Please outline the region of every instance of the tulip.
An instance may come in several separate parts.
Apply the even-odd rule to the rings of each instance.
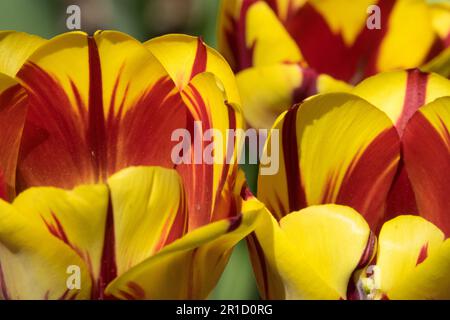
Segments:
[[[264,215],[264,222],[259,225],[251,239],[258,241],[258,250],[254,262],[264,256],[264,260],[258,260],[256,272],[261,294],[266,298],[279,299],[358,299],[367,300],[390,299],[450,299],[450,239],[446,239],[442,231],[422,217],[407,215],[399,216],[384,223],[378,238],[373,234],[364,218],[351,207],[331,204],[311,206],[288,214],[278,222],[257,199],[251,199],[244,205],[246,209]]]
[[[203,131],[213,128],[221,132],[242,128],[243,122],[239,109],[240,101],[233,73],[223,58],[200,39],[181,35],[170,35],[150,40],[143,44],[121,32],[103,31],[91,36],[81,32],[70,32],[32,46],[30,37],[14,33],[10,36],[18,41],[0,42],[13,58],[22,37],[24,47],[34,48],[18,55],[11,72],[23,91],[26,115],[21,126],[5,116],[17,132],[24,132],[14,141],[3,145],[13,154],[17,146],[18,154],[5,170],[5,179],[18,196],[9,198],[11,204],[1,202],[0,225],[0,297],[7,299],[129,298],[142,299],[175,298],[205,298],[213,288],[225,266],[233,246],[250,232],[255,217],[240,214],[240,191],[243,181],[236,162],[190,163],[174,164],[171,154],[175,143],[171,138],[172,131],[181,128],[193,131],[194,123],[201,122]],[[67,268],[72,265],[80,267],[81,290],[66,287]],[[213,145],[237,157],[234,145],[240,145],[237,139],[223,146],[212,138]]]
[[[175,170],[159,167],[130,167],[111,176],[106,183],[79,186],[70,191],[51,187],[33,187],[20,194],[11,204],[0,201],[0,299],[204,299],[216,284],[227,261],[226,257],[234,245],[251,231],[256,218],[255,214],[240,215],[207,224],[192,231],[188,229],[190,216],[185,189],[180,176]],[[74,267],[79,269],[79,286],[72,287],[70,269]]]
[[[293,105],[314,94],[350,90],[351,86],[370,76],[380,72],[421,67],[426,71],[439,72],[449,77],[449,66],[450,6],[443,4],[429,4],[424,0],[380,0],[376,1],[316,0],[299,1],[295,0],[222,0],[219,25],[219,47],[237,74],[237,81],[242,94],[244,116],[250,125],[257,128],[270,128],[278,115]],[[368,27],[371,18],[378,19],[380,29]],[[380,8],[372,13],[373,4]]]
[[[28,102],[28,97],[24,89],[15,78],[17,72],[26,60],[38,46],[42,44],[44,40],[39,37],[17,32],[9,31],[0,31],[0,126],[2,130],[0,137],[0,198],[9,199],[14,196],[15,190],[16,167],[21,137],[26,115],[26,106]]]
[[[355,88],[354,93],[333,93],[317,95],[283,113],[275,122],[272,130],[279,130],[280,134],[268,137],[264,152],[270,155],[273,136],[277,139],[280,146],[280,172],[270,176],[259,174],[255,194],[257,200],[250,198],[244,209],[271,217],[248,238],[261,295],[266,299],[291,297],[298,298],[381,298],[385,296],[395,299],[411,297],[422,298],[450,298],[448,291],[433,291],[439,281],[448,284],[449,248],[446,241],[437,261],[438,267],[433,264],[421,271],[420,284],[410,280],[404,280],[412,285],[408,288],[415,296],[388,290],[400,277],[401,271],[390,270],[392,264],[403,263],[382,260],[390,246],[398,246],[409,261],[433,239],[439,239],[440,243],[450,235],[449,199],[447,195],[450,184],[447,178],[450,173],[450,82],[443,77],[413,70],[380,74],[368,79]],[[349,220],[365,227],[362,233],[350,225],[346,227],[333,227],[329,218],[314,222],[316,227],[292,228],[290,232],[298,237],[314,237],[318,230],[336,231],[334,238],[324,244],[315,238],[315,250],[323,253],[325,261],[317,262],[312,248],[310,257],[299,254],[291,259],[291,253],[277,242],[276,231],[293,218],[307,212],[322,211],[316,206],[334,204],[346,207],[331,206],[329,212],[353,210]],[[315,290],[319,287],[326,291],[329,284],[316,280],[328,278],[315,274],[323,262],[329,278],[339,261],[334,251],[343,253],[348,250],[353,256],[342,275],[337,270],[335,277],[340,277],[339,291],[307,293],[301,290]],[[378,279],[376,275],[372,277],[372,270],[383,270],[381,276],[393,272],[393,280],[379,291],[367,289]],[[369,250],[364,251],[375,234],[379,237],[378,257],[374,265]],[[359,247],[338,249],[334,243],[339,243],[348,233],[350,242]],[[394,238],[397,223],[407,230],[396,239],[381,241],[388,232]],[[406,175],[413,197],[409,199],[401,179],[402,171]],[[279,270],[282,258],[292,264],[289,270]],[[408,240],[417,238],[418,243],[413,249],[408,248]],[[350,276],[355,276],[358,270],[362,280],[349,281]],[[313,264],[306,271],[299,267],[300,263]],[[431,251],[424,250],[423,255],[433,261]],[[373,266],[363,275],[360,270],[366,266]],[[299,285],[293,279],[304,275]],[[369,101],[362,98],[364,91],[368,97],[373,96]],[[421,225],[416,233],[413,227],[416,223]],[[399,203],[391,202],[395,198],[405,201]],[[428,287],[426,292],[419,293],[422,287]],[[427,233],[430,228],[434,230],[429,238]],[[418,207],[417,212],[410,212],[412,207]],[[411,214],[421,215],[417,217],[404,216]],[[296,247],[297,253],[305,249]],[[301,240],[296,238],[294,246]]]

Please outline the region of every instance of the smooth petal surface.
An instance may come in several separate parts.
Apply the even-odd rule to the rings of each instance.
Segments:
[[[155,55],[155,57],[160,61],[171,77],[179,89],[183,90],[196,75],[203,72],[209,72],[215,75],[223,85],[227,99],[231,103],[240,104],[239,94],[233,72],[224,58],[215,50],[205,44],[201,38],[194,37],[181,34],[171,34],[151,39],[143,44]]]
[[[442,96],[450,95],[450,81],[436,74],[425,73],[415,69],[414,70],[391,72],[380,74],[369,78],[365,80],[356,87],[352,93],[359,95],[386,113],[393,122],[401,138],[402,137],[407,123],[420,107]],[[399,165],[387,202],[387,213],[389,217],[393,217],[399,214],[418,214],[417,199],[417,195],[413,190],[408,172],[402,159]],[[420,143],[422,137],[413,143]]]
[[[257,214],[248,213],[229,219],[221,220],[199,228],[193,231],[169,245],[155,255],[133,268],[110,284],[106,293],[120,299],[205,299],[214,287],[218,280],[225,266],[233,247],[254,229],[257,219]]]
[[[21,32],[11,31],[0,31],[0,72],[10,76],[10,77],[14,77],[28,58],[37,48],[45,43],[45,40],[37,36]]]
[[[329,74],[333,77],[353,83],[357,83],[363,78],[381,71],[417,67],[425,62],[432,47],[435,36],[435,32],[432,26],[430,10],[424,0],[402,0],[358,1],[349,5],[345,0],[339,1],[329,1],[311,0],[295,12],[285,23],[287,29],[300,48],[307,63],[319,72]],[[373,10],[368,11],[370,5],[377,5],[379,9],[380,29],[367,28],[366,23],[374,14]]]
[[[11,205],[0,200],[0,299],[4,300],[15,299],[36,299],[40,300],[45,299],[89,299],[91,289],[91,280],[85,264],[77,254],[67,245],[53,237],[50,233],[43,231],[35,221],[31,221]],[[70,275],[68,271],[70,266],[80,267],[80,289],[68,289],[67,285]]]
[[[350,91],[351,87],[340,81],[333,79],[326,75],[320,75],[311,69],[307,68],[303,68],[297,64],[276,64],[274,65],[249,68],[239,73],[236,78],[241,93],[244,115],[247,122],[251,127],[268,129],[272,126],[278,116],[292,106],[293,104],[302,102],[307,97],[320,93],[326,93],[335,91],[339,91],[343,92]]]
[[[450,174],[450,97],[445,97],[436,100],[423,107],[418,111],[407,125],[403,139],[404,162],[412,183],[412,187],[415,192],[420,215],[433,223],[443,231],[447,237],[450,236],[450,213],[449,215],[450,200],[448,196],[450,189],[450,182],[448,178]]]
[[[265,208],[259,209],[261,213],[265,218],[255,232],[259,250],[253,253],[257,255],[254,261],[258,261],[262,277],[256,279],[264,281],[259,284],[261,293],[265,298],[310,299],[346,299],[348,283],[354,270],[358,267],[369,240],[370,230],[363,217],[349,207],[334,205],[310,206],[300,211],[291,213],[282,218],[279,225]]]
[[[171,147],[170,136],[174,128],[184,127],[186,111],[172,81],[161,65],[144,46],[121,32],[97,32],[93,38],[81,32],[67,33],[53,38],[35,52],[18,74],[30,93],[30,105],[19,160],[19,182],[21,190],[31,186],[52,186],[70,188],[80,184],[103,181],[117,170],[131,165],[150,164],[173,166],[170,156]]]
[[[237,106],[226,102],[225,92],[217,86],[216,77],[210,73],[202,73],[193,78],[189,84],[181,94],[184,102],[190,112],[191,117],[187,122],[186,128],[190,131],[190,137],[198,140],[199,133],[209,138],[199,141],[200,147],[200,153],[197,153],[195,144],[198,142],[193,142],[191,148],[190,163],[184,163],[177,166],[177,170],[183,178],[184,186],[187,192],[190,218],[188,228],[193,229],[208,222],[223,219],[237,214],[230,206],[231,192],[238,167],[237,162],[237,148],[241,145],[239,137],[230,136],[228,130],[242,129],[244,127],[242,114]],[[194,126],[194,121],[197,121],[198,126]],[[209,147],[213,149],[212,153]]]
[[[180,177],[174,170],[157,167],[133,167],[121,171],[110,178],[107,185],[82,186],[70,191],[53,188],[31,188],[22,193],[13,204],[26,219],[39,227],[41,232],[47,232],[62,241],[76,252],[87,264],[89,273],[94,281],[90,298],[104,298],[104,290],[111,281],[135,265],[159,251],[162,247],[182,236],[187,230],[187,211]]]
[[[0,171],[3,177],[4,198],[11,199],[15,196],[16,173],[16,169],[21,139],[27,111],[28,96],[23,88],[14,80],[8,76],[0,74],[0,126],[1,130],[0,137]]]
[[[295,107],[280,116],[273,128],[280,131],[276,142],[280,147],[279,171],[273,175],[263,175],[261,165],[258,180],[258,197],[278,219],[290,212],[298,210],[310,205],[332,203],[348,205],[359,211],[368,221],[370,226],[375,229],[383,218],[385,202],[399,158],[399,139],[394,127],[386,115],[364,100],[353,95],[341,93],[331,93],[314,97]],[[264,151],[266,155],[272,154],[272,134],[267,141]]]
[[[448,281],[450,274],[450,241],[444,241],[444,234],[435,226],[421,217],[413,216],[399,216],[383,225],[379,238],[379,246],[377,260],[377,264],[380,269],[381,289],[390,299],[450,299],[450,285]]]
[[[303,60],[301,53],[297,46],[275,14],[268,4],[262,1],[248,0],[241,1],[222,1],[222,3],[219,26],[219,46],[220,50],[225,56],[235,71],[239,71],[252,66],[271,65],[269,64],[284,62],[299,62]]]
[[[409,120],[420,107],[440,97],[450,95],[450,80],[444,78],[435,74],[422,72],[416,69],[406,71],[386,72],[366,79],[354,88],[353,93],[365,99],[381,110],[386,113],[395,125],[401,137],[405,127]]]

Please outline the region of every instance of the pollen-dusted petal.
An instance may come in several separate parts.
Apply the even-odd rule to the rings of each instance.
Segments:
[[[417,203],[420,215],[424,217],[433,223],[445,233],[447,237],[450,236],[450,216],[449,211],[450,203],[450,199],[448,195],[450,191],[450,182],[448,178],[450,174],[450,97],[442,97],[422,107],[414,116],[407,125],[403,139],[404,162],[410,178],[413,190],[415,191]]]
[[[229,258],[232,248],[252,231],[257,223],[258,217],[254,212],[222,220],[200,227],[164,248],[158,253],[139,264],[112,282],[105,292],[119,299],[205,299],[209,294],[216,284]]]
[[[375,229],[383,218],[387,193],[392,182],[399,158],[399,138],[392,123],[386,115],[364,100],[353,95],[341,93],[331,93],[314,97],[291,109],[279,117],[273,128],[280,131],[276,140],[272,141],[273,133],[265,144],[264,154],[270,155],[274,146],[278,145],[280,149],[279,171],[273,175],[264,175],[260,164],[257,196],[278,219],[290,212],[298,210],[310,205],[332,203],[347,205],[356,209],[368,220],[370,226]]]
[[[0,200],[0,300],[24,300],[89,299],[91,289],[91,281],[87,265],[71,248],[64,243],[56,239],[33,221],[29,219],[10,204]]]

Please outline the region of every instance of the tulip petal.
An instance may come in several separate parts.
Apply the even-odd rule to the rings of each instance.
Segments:
[[[264,155],[272,155],[273,143],[280,146],[280,170],[274,175],[263,174],[264,167],[260,165],[260,173],[258,179],[258,197],[278,219],[290,212],[298,210],[310,205],[332,203],[347,205],[356,209],[368,220],[370,226],[376,229],[384,214],[384,203],[394,175],[399,158],[399,139],[394,127],[386,115],[361,98],[346,93],[331,93],[314,97],[295,107],[279,117],[273,128],[279,130],[278,140],[272,141],[273,132],[265,145]]]
[[[21,32],[9,31],[0,31],[0,72],[10,76],[14,78],[19,70],[28,58],[38,47],[45,43],[45,40],[37,36]]]
[[[232,216],[237,213],[230,206],[230,193],[233,188],[232,184],[237,171],[237,149],[241,144],[240,137],[229,136],[230,130],[243,129],[243,118],[237,106],[227,103],[224,91],[217,85],[216,76],[210,73],[202,73],[193,78],[189,84],[181,94],[184,102],[191,113],[187,128],[193,141],[190,157],[190,163],[182,163],[176,167],[183,179],[188,198],[189,212],[190,216],[189,225],[190,230],[209,222]],[[209,131],[210,137],[202,140],[200,134],[206,137]],[[195,120],[199,126],[193,125]],[[213,152],[207,152],[212,148]]]
[[[277,65],[264,66],[246,69],[238,74],[236,79],[241,93],[245,118],[249,125],[255,128],[270,128],[278,116],[292,106],[293,104],[302,102],[307,97],[320,93],[324,93],[338,91],[344,92],[349,91],[351,87],[343,82],[333,79],[326,75],[320,75],[308,68],[303,68],[297,64],[275,64]]]
[[[232,103],[240,104],[239,92],[236,86],[234,75],[225,59],[215,50],[205,44],[200,38],[179,34],[171,34],[151,39],[143,44],[155,55],[155,57],[160,61],[171,77],[181,91],[197,74],[204,72],[209,72],[214,74],[223,84],[227,96],[227,100]]]
[[[435,226],[421,217],[413,216],[400,216],[385,223],[380,233],[377,264],[379,268],[381,283],[381,290],[391,299],[449,299],[450,286],[448,281],[450,266],[450,241],[444,241],[444,234]]]
[[[395,125],[401,137],[405,127],[409,120],[420,107],[442,96],[450,95],[450,81],[438,75],[425,73],[413,68],[413,70],[392,72],[383,73],[366,79],[354,88],[353,93],[365,99],[386,113]]]
[[[397,0],[390,15],[386,34],[379,48],[378,56],[376,66],[376,70],[382,71],[400,69],[404,69],[417,67],[424,63],[433,44],[435,34],[430,17],[431,14],[427,2],[420,0]]]
[[[233,218],[221,220],[199,228],[189,233],[182,238],[167,246],[158,253],[130,270],[112,282],[107,289],[107,293],[119,299],[203,299],[207,297],[217,282],[225,266],[233,247],[252,231],[257,220],[257,215],[251,213],[241,215]]]
[[[107,180],[110,190],[114,215],[115,244],[117,271],[118,275],[122,274],[132,267],[158,252],[165,246],[184,235],[187,231],[188,223],[188,215],[186,201],[181,179],[175,170],[153,167],[132,167],[118,172]]]
[[[450,216],[448,210],[450,206],[450,200],[448,196],[450,189],[450,183],[448,179],[450,172],[450,97],[442,97],[428,104],[420,109],[409,122],[406,128],[403,140],[404,162],[415,193],[420,215],[432,222],[444,232],[446,236],[450,236]]]
[[[104,248],[103,244],[106,230],[108,206],[108,188],[104,185],[96,185],[94,186],[82,186],[70,191],[46,187],[28,189],[19,195],[15,200],[13,204],[23,217],[35,225],[41,233],[45,232],[69,247],[81,257],[87,266],[87,272],[93,279],[91,298],[98,298],[99,294],[98,287],[103,275],[101,271]]]
[[[96,33],[94,37],[78,32],[64,34],[50,40],[36,51],[18,74],[30,93],[30,106],[20,154],[18,179],[21,191],[30,186],[53,186],[71,189],[78,184],[104,182],[108,176],[121,169],[133,165],[161,165],[173,167],[170,152],[174,144],[169,141],[173,130],[185,126],[187,111],[171,79],[156,58],[138,41],[120,32],[107,31]],[[158,139],[148,138],[156,135]]]
[[[369,227],[362,216],[349,207],[334,205],[323,205],[319,206],[312,206],[297,212],[293,212],[282,218],[279,225],[265,209],[265,224],[261,223],[255,231],[260,250],[260,255],[264,259],[263,264],[266,276],[270,274],[267,270],[278,275],[279,279],[282,283],[281,288],[285,288],[285,296],[281,295],[279,286],[277,291],[277,280],[272,276],[268,292],[262,296],[273,298],[304,299],[346,299],[348,283],[355,269],[360,266],[363,255],[367,249],[368,241],[371,234]]]
[[[12,199],[15,194],[16,167],[22,133],[25,121],[27,109],[28,97],[24,89],[14,80],[6,75],[0,74],[0,126],[1,130],[0,139],[0,172],[2,173],[5,190],[5,198]]]
[[[85,299],[90,298],[91,280],[85,264],[78,255],[65,244],[57,240],[48,233],[43,231],[34,222],[29,220],[16,209],[3,201],[0,201],[0,299],[5,300],[14,299],[37,300],[48,299],[52,300],[59,299]],[[79,267],[80,288],[69,288],[70,267]]]
[[[219,46],[220,50],[225,56],[232,66],[233,70],[238,71],[253,66],[269,65],[274,63],[287,62],[299,62],[303,60],[301,53],[297,46],[275,14],[268,5],[264,1],[246,0],[242,1],[222,1],[221,16],[221,20],[219,24]]]
[[[22,193],[14,202],[14,206],[30,221],[41,228],[41,232],[49,233],[71,247],[86,263],[93,279],[92,298],[104,298],[104,289],[115,278],[135,265],[159,251],[162,247],[182,236],[187,230],[187,214],[184,196],[180,178],[175,170],[156,167],[133,167],[122,170],[108,179],[108,186],[102,185],[81,186],[71,191],[52,188],[31,188]]]

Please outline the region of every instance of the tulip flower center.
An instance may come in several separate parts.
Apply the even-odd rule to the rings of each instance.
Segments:
[[[381,272],[380,268],[376,265],[370,265],[366,270],[362,272],[361,276],[357,284],[358,292],[362,300],[379,300],[383,297],[381,290],[380,291],[381,285]]]

